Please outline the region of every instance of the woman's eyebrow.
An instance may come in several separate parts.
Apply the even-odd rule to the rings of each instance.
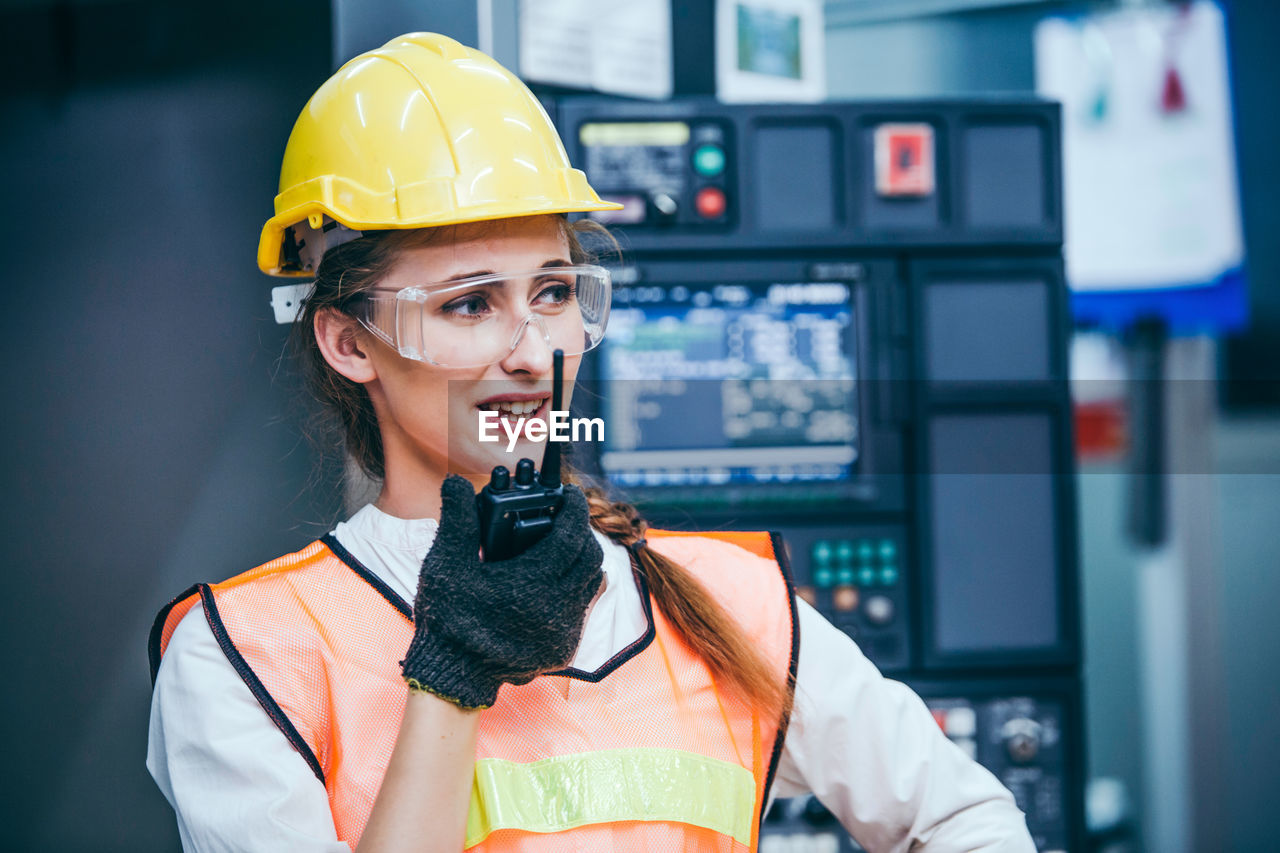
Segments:
[[[491,270],[480,270],[475,271],[459,273],[442,280],[441,283],[445,283],[483,276],[494,275],[495,273]]]
[[[465,272],[454,275],[442,280],[441,283],[445,283],[463,280],[483,276],[497,275],[494,270],[478,270],[476,271]],[[571,266],[571,262],[564,259],[552,259],[543,263],[538,269],[547,269]]]

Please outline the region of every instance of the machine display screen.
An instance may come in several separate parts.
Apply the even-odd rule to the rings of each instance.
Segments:
[[[616,289],[609,334],[601,354],[605,390],[606,440],[601,457],[602,472],[621,486],[684,486],[848,480],[858,457],[858,419],[852,290],[847,283],[780,282],[769,284],[630,286]]]

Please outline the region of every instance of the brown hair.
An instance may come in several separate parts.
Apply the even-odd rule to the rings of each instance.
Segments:
[[[390,271],[402,250],[448,237],[452,225],[429,229],[378,232],[344,244],[327,252],[317,271],[314,290],[305,303],[295,328],[294,343],[308,388],[327,414],[330,423],[320,423],[312,436],[327,436],[341,441],[320,439],[322,449],[332,450],[342,446],[365,474],[377,480],[385,476],[381,436],[372,403],[364,386],[347,379],[329,366],[318,347],[313,329],[316,313],[330,308],[352,315],[359,297]],[[770,716],[788,713],[791,691],[751,641],[744,630],[687,570],[643,544],[647,524],[631,504],[612,501],[601,489],[587,484],[570,468],[564,479],[584,487],[594,528],[633,552],[657,605],[695,653],[704,660],[715,677],[736,695]],[[586,219],[571,223],[560,217],[573,264],[588,262],[595,257],[584,248],[581,237],[595,238],[616,252],[617,244],[603,227]]]

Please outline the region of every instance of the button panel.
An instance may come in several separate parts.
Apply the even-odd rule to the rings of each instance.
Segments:
[[[909,666],[910,658],[906,553],[906,528],[901,526],[875,526],[807,528],[782,531],[789,550],[797,595],[810,603],[830,621],[854,639],[866,655],[882,670],[901,671]]]
[[[1039,851],[1062,851],[1068,849],[1067,825],[1069,784],[1065,759],[1063,705],[1055,699],[1013,695],[969,696],[961,694],[945,697],[923,696],[936,724],[954,745],[989,770],[1013,793],[1019,808],[1027,815],[1027,826]],[[798,851],[828,851],[832,853],[857,853],[864,849],[847,836],[831,813],[809,794],[794,798],[776,800],[762,824],[760,850],[787,853]]]
[[[1039,850],[1063,850],[1067,848],[1067,795],[1070,789],[1066,775],[1066,753],[1063,740],[1064,710],[1060,702],[1050,699],[1025,696],[996,696],[988,698],[938,698],[926,696],[925,701],[945,735],[960,748],[993,773],[1013,794],[1019,807],[1027,816],[1027,823]]]
[[[727,123],[704,119],[695,121],[626,121],[586,122],[577,129],[583,152],[582,165],[594,189],[605,199],[622,204],[623,210],[593,212],[590,217],[610,225],[684,229],[690,227],[729,226],[734,218],[737,201],[734,190],[734,150]]]

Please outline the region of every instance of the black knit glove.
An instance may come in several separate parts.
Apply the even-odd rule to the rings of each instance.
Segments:
[[[540,673],[560,669],[571,660],[580,640],[587,608],[603,581],[603,553],[591,530],[587,502],[578,487],[564,486],[564,504],[549,533],[522,554],[504,561],[480,562],[479,522],[474,489],[464,478],[450,475],[442,486],[442,508],[438,534],[423,563],[414,609],[415,633],[401,668],[410,688],[429,692],[467,709],[492,706],[501,683],[526,684]]]

